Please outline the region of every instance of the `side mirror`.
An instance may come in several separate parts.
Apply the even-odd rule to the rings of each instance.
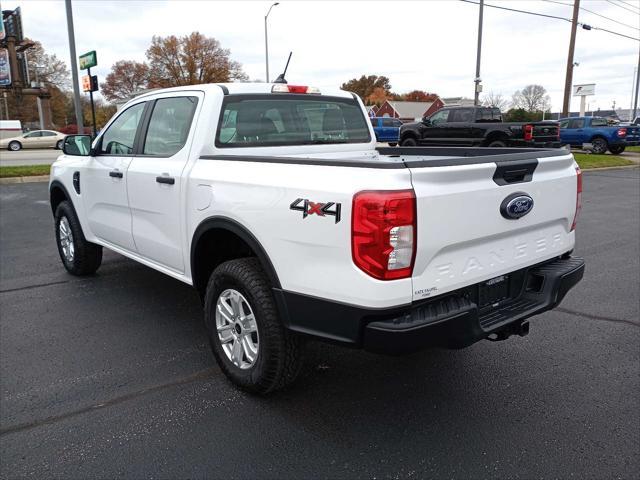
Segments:
[[[427,117],[423,117],[422,119],[422,123],[426,126],[431,126],[431,120]]]
[[[65,155],[76,156],[86,156],[90,155],[92,138],[90,135],[69,135],[64,138],[63,147],[63,152]]]

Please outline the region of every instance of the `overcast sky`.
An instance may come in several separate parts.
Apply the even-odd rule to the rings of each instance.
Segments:
[[[269,15],[269,45],[271,77],[282,71],[290,49],[293,54],[287,77],[290,83],[310,84],[323,88],[337,88],[345,81],[363,74],[386,75],[397,94],[420,88],[443,96],[473,96],[478,18],[478,6],[458,1],[281,1]],[[243,67],[252,80],[265,79],[264,36],[264,16],[272,2],[252,1],[91,1],[73,0],[77,54],[97,49],[99,66],[96,70],[101,82],[115,61],[125,59],[144,61],[152,35],[184,35],[196,30],[219,41]],[[501,93],[510,99],[514,91],[532,83],[542,84],[550,94],[554,111],[561,108],[570,30],[569,22],[485,7],[481,73],[485,92]],[[588,99],[591,107],[610,109],[614,100],[617,107],[630,108],[633,72],[638,62],[640,42],[594,30],[588,31],[578,28],[575,59],[581,65],[574,69],[574,83],[596,83],[596,95]],[[25,35],[42,42],[46,50],[69,62],[69,53],[64,1],[2,0],[2,9],[22,8]],[[634,37],[640,36],[640,3],[636,0],[582,0],[581,6],[598,14],[628,25],[622,25],[585,11],[580,12],[579,21]],[[555,0],[563,5],[542,0],[528,1],[487,0],[487,5],[498,5],[568,18],[572,15],[571,0]],[[572,101],[572,110],[580,108],[577,96]]]

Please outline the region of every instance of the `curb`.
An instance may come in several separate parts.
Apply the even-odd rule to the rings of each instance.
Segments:
[[[49,175],[41,175],[39,176],[30,176],[14,177],[10,177],[0,178],[0,184],[13,184],[24,183],[49,182]]]

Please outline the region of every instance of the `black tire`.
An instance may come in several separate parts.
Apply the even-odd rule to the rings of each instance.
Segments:
[[[22,149],[22,146],[20,142],[16,141],[13,141],[8,144],[8,150],[13,151],[18,151]]]
[[[608,149],[609,149],[607,141],[603,138],[599,137],[597,137],[593,139],[592,138],[591,142],[593,149],[593,153],[598,154],[605,154]]]
[[[303,365],[303,341],[296,335],[286,330],[279,318],[278,312],[268,279],[256,258],[243,258],[226,262],[218,266],[209,279],[205,296],[205,322],[212,351],[221,369],[233,384],[251,393],[266,394],[285,387],[290,384],[298,377]],[[243,369],[233,363],[223,348],[216,326],[216,308],[219,297],[229,289],[236,290],[245,298],[254,316],[257,327],[258,343],[257,356],[252,365]],[[243,361],[248,358],[241,353]]]
[[[626,147],[627,146],[621,145],[618,145],[614,146],[609,146],[609,151],[612,153],[610,154],[618,155],[624,152]]]
[[[504,148],[507,146],[505,141],[501,140],[492,140],[487,146],[487,147],[496,148]]]
[[[55,149],[60,150],[64,149],[63,148],[64,140],[59,140],[56,144]]]
[[[387,144],[391,147],[396,147],[397,145],[397,143],[395,142],[391,142]]]
[[[83,233],[78,219],[74,209],[70,202],[66,200],[60,203],[56,209],[55,216],[55,237],[60,257],[64,266],[68,272],[74,275],[79,276],[89,275],[95,273],[101,264],[102,256],[102,247],[87,241]],[[60,226],[66,219],[66,226],[70,228],[73,249],[72,258],[70,258],[65,254],[61,236],[63,235]]]
[[[417,146],[417,140],[413,137],[408,137],[404,139],[403,139],[400,144],[401,146],[412,147]]]

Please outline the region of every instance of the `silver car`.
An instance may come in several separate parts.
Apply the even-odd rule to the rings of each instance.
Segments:
[[[36,130],[11,138],[7,138],[0,140],[0,149],[7,149],[13,151],[17,151],[23,148],[49,148],[62,149],[63,141],[66,135],[57,131],[49,130]]]

